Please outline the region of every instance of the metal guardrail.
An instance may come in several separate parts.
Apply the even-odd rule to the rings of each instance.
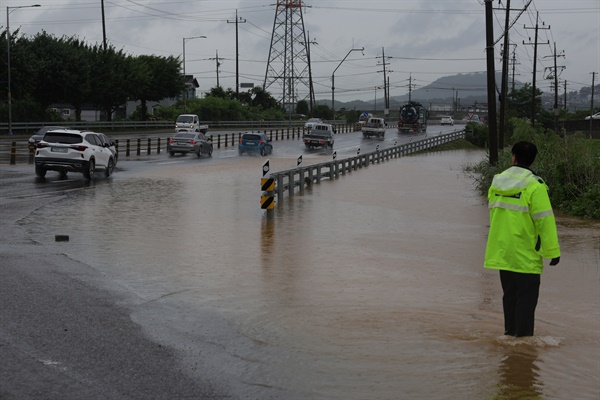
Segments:
[[[167,137],[161,138],[131,138],[114,136],[116,147],[119,154],[119,159],[135,155],[139,156],[144,155],[159,154],[166,151]],[[0,140],[0,164],[7,164],[14,165],[24,163],[33,164],[35,148],[30,146],[24,137],[19,140]],[[267,129],[262,125],[260,130],[268,135],[270,139],[275,141],[284,140],[299,140],[305,131],[303,127],[281,128]],[[242,132],[236,133],[228,133],[208,134],[207,136],[212,143],[215,149],[219,149],[223,147],[235,146],[239,142]],[[352,132],[357,129],[357,125],[339,125],[336,134]]]
[[[165,129],[174,128],[174,121],[81,121],[77,122],[73,121],[67,121],[55,122],[50,121],[48,122],[12,122],[12,130],[14,135],[27,134],[34,134],[41,126],[54,126],[58,125],[73,129],[97,131],[114,131],[133,130],[156,129]],[[201,124],[207,124],[210,130],[229,129],[265,129],[288,128],[300,128],[304,127],[305,121],[301,120],[283,121],[201,121]],[[5,135],[8,131],[8,123],[2,122],[0,125],[0,134]],[[346,121],[337,120],[335,121],[324,121],[335,125],[346,125]]]
[[[380,163],[389,159],[403,156],[436,147],[449,142],[465,137],[465,131],[461,130],[449,134],[433,137],[388,148],[369,153],[361,154],[349,158],[324,162],[307,166],[298,167],[293,169],[271,173],[271,177],[275,179],[275,193],[279,202],[283,202],[284,194],[294,195],[295,189],[298,188],[300,194],[303,194],[306,187],[314,183],[319,183],[324,179],[333,179],[357,169],[367,167],[371,164]]]

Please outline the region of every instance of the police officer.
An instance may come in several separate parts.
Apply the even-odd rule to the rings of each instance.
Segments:
[[[494,176],[488,195],[490,218],[490,226],[485,255],[484,267],[499,270],[503,296],[503,306],[505,325],[505,334],[517,337],[534,335],[534,316],[539,294],[540,276],[544,267],[543,258],[551,259],[550,265],[557,265],[560,260],[560,250],[555,220],[548,194],[548,186],[529,169],[537,154],[537,148],[533,143],[522,141],[512,146],[512,166],[503,172]]]

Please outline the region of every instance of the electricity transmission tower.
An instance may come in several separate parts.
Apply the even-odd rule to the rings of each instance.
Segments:
[[[309,43],[306,37],[303,18],[303,0],[277,0],[276,11],[273,27],[271,42],[263,89],[269,89],[273,96],[279,100],[284,108],[290,115],[295,112],[296,105],[299,100],[309,99],[311,104],[315,102],[311,82],[310,58],[308,49]]]

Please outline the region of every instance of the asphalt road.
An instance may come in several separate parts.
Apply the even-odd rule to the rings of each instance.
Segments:
[[[14,198],[0,200],[0,241],[1,245],[0,296],[0,399],[91,399],[215,399],[228,398],[227,389],[207,380],[200,379],[191,371],[186,371],[179,361],[180,357],[176,352],[150,340],[130,318],[131,308],[137,301],[87,265],[73,260],[51,247],[40,245],[30,240],[15,223],[35,209],[48,203],[49,197]],[[60,200],[62,195],[49,200]],[[1,182],[8,177],[3,173]]]

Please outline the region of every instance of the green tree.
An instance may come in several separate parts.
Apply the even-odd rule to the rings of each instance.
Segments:
[[[113,112],[126,103],[129,96],[134,90],[133,86],[136,84],[132,80],[136,81],[135,76],[136,66],[132,57],[126,56],[122,50],[117,51],[114,47],[110,46],[105,50],[100,45],[96,45],[93,49],[92,57],[94,61],[94,79],[91,80],[91,98],[94,104],[104,112],[107,120],[111,122]],[[139,64],[137,70],[139,73]]]
[[[141,104],[140,111],[140,120],[147,120],[147,101],[159,101],[166,98],[173,97],[183,92],[184,86],[182,78],[179,72],[180,66],[179,58],[142,55],[134,59],[134,70],[133,72],[135,79],[130,96],[130,99],[140,100]]]
[[[332,119],[333,117],[333,112],[331,108],[325,104],[320,104],[318,103],[313,106],[312,117],[319,118],[326,120]]]
[[[304,100],[299,100],[296,106],[296,113],[299,114],[308,115],[310,110],[309,107],[308,101]]]
[[[81,121],[81,112],[83,104],[89,101],[92,63],[91,52],[88,46],[78,39],[65,37],[58,38],[43,32],[38,34],[28,43],[27,50],[36,56],[36,67],[32,74],[37,88],[32,95],[45,109],[54,103],[66,103],[72,105],[75,109],[75,117],[76,121]]]
[[[525,83],[521,88],[510,91],[507,97],[506,112],[506,116],[507,120],[511,118],[527,118],[532,120],[531,109],[532,111],[532,87],[529,83]],[[536,120],[542,108],[542,103],[541,99],[542,91],[536,88],[535,104],[536,114]]]

